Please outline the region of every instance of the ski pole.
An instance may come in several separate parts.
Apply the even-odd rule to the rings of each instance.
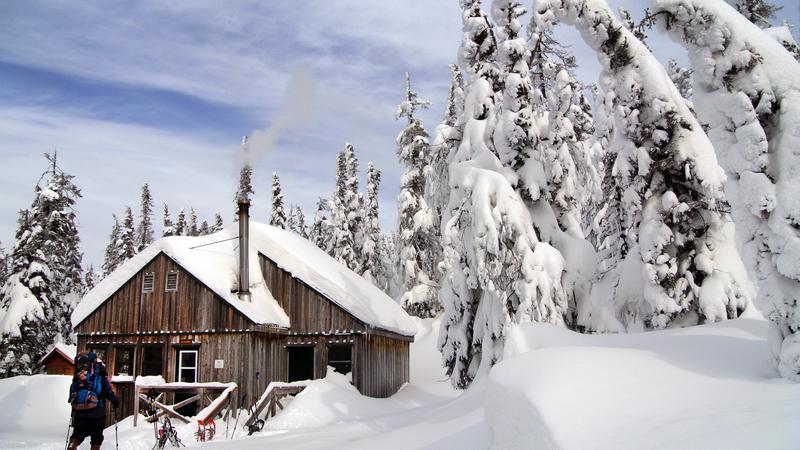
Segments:
[[[119,450],[118,432],[117,421],[117,414],[116,407],[114,407],[113,410],[114,419],[115,433],[115,438],[116,450]]]
[[[70,435],[69,431],[72,426],[72,413],[70,416],[70,419],[68,423],[67,433],[66,435],[65,450],[67,450],[69,445],[69,435]]]

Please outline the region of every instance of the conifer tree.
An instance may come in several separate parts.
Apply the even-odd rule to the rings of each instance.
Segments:
[[[136,240],[137,252],[142,250],[153,242],[153,235],[152,214],[153,202],[148,183],[142,184],[141,193],[141,199],[140,220],[136,232]]]
[[[347,143],[344,151],[337,154],[337,159],[335,189],[331,209],[331,238],[327,246],[327,252],[350,269],[358,273],[361,269],[355,249],[355,240],[350,221],[351,216],[352,199],[357,196],[349,190],[352,186],[348,168],[348,153],[352,153],[352,145]]]
[[[176,234],[175,226],[172,221],[169,210],[168,206],[165,202],[163,212],[162,233],[162,237],[172,236]]]
[[[198,221],[196,213],[192,206],[190,207],[190,211],[186,234],[188,236],[198,236],[199,234]]]
[[[361,256],[364,238],[363,219],[363,195],[359,192],[358,171],[358,160],[354,148],[351,144],[346,144],[344,152],[345,164],[346,168],[345,197],[344,208],[345,206],[345,215],[353,240],[353,248],[356,266],[353,270],[360,274],[363,272],[362,260]]]
[[[425,169],[426,182],[425,189],[425,200],[433,211],[434,223],[434,229],[439,235],[441,226],[440,221],[443,210],[449,200],[449,165],[460,143],[463,125],[456,122],[462,115],[464,104],[464,93],[463,78],[457,65],[451,63],[450,67],[452,75],[451,83],[448,93],[447,102],[442,123],[438,125],[432,137],[432,142],[430,148],[430,160]]]
[[[653,83],[649,80],[668,80],[666,71],[642,42],[623,26],[606,5],[599,1],[588,4],[580,0],[544,0],[536,7],[534,24],[541,28],[550,28],[557,19],[575,25],[588,45],[596,51],[603,66],[602,82],[605,92],[613,92],[615,134],[611,149],[615,154],[613,180],[622,193],[620,209],[623,241],[611,245],[621,253],[621,264],[596,285],[592,293],[601,303],[611,300],[613,313],[620,322],[610,326],[618,329],[665,328],[676,320],[683,324],[716,321],[738,316],[748,302],[749,293],[736,274],[743,272],[730,236],[730,219],[726,214],[727,205],[722,186],[724,173],[717,163],[713,148],[676,88],[670,83]],[[624,290],[621,286],[638,288]]]
[[[708,135],[727,174],[725,188],[731,203],[738,246],[750,277],[757,285],[760,308],[772,323],[770,341],[775,362],[781,375],[796,382],[800,380],[800,239],[800,203],[797,196],[798,176],[800,172],[800,138],[795,127],[789,126],[800,118],[800,67],[790,54],[781,50],[780,44],[763,38],[765,34],[742,18],[733,14],[723,5],[693,0],[662,0],[655,3],[660,25],[673,39],[687,48],[699,89],[695,92],[697,115],[708,127]],[[754,7],[761,2],[739,2]],[[761,12],[758,16],[768,18],[769,12]]]
[[[479,1],[462,1],[463,38],[459,53],[459,65],[466,76],[462,139],[450,166],[450,198],[442,219],[445,269],[439,294],[444,310],[439,340],[443,361],[452,382],[458,388],[468,387],[480,369],[486,370],[501,359],[507,330],[512,324],[533,321],[564,325],[568,299],[561,284],[565,263],[560,253],[547,243],[539,241],[523,192],[530,193],[528,202],[535,200],[543,184],[543,177],[532,177],[526,167],[534,157],[516,159],[509,144],[520,138],[531,139],[538,137],[533,131],[507,118],[519,112],[527,100],[506,89],[505,79],[510,77],[509,84],[523,86],[525,77],[511,61],[527,62],[517,57],[527,53],[524,43],[516,35],[523,10],[516,1],[496,1],[491,10],[501,30],[496,33],[492,23],[481,10]],[[516,160],[523,164],[520,172],[512,170]]]
[[[17,241],[12,254],[12,271],[0,293],[0,313],[5,325],[0,340],[0,376],[28,374],[38,370],[38,364],[46,349],[54,342],[74,343],[70,317],[73,309],[84,290],[80,251],[74,206],[81,193],[72,181],[74,177],[66,173],[58,166],[56,154],[46,156],[50,166],[37,183],[31,208],[20,213],[19,227],[16,236]]]
[[[295,205],[293,209],[291,214],[293,226],[292,230],[304,238],[308,238],[308,231],[307,227],[305,223],[305,217],[299,205]]]
[[[269,221],[269,225],[275,226],[282,229],[287,229],[287,219],[284,207],[282,190],[278,176],[276,172],[273,172],[272,177],[272,196],[271,213]]]
[[[220,213],[215,213],[214,222],[214,223],[211,228],[211,233],[214,233],[220,231],[224,228],[224,225],[223,220]]]
[[[90,264],[88,268],[86,269],[84,278],[84,282],[85,288],[87,292],[95,287],[96,274],[94,270],[93,265]]]
[[[204,236],[209,234],[210,232],[210,227],[208,221],[205,219],[203,219],[198,229],[198,236]]]
[[[187,226],[186,221],[185,212],[183,208],[181,208],[176,219],[174,226],[174,234],[172,235],[178,236],[182,236],[187,234]]]
[[[772,22],[777,12],[783,8],[773,4],[764,0],[725,0],[747,19],[761,28],[767,28],[771,27]]]
[[[405,167],[401,180],[398,201],[398,250],[400,261],[401,278],[404,286],[400,301],[409,314],[425,318],[433,317],[442,309],[438,299],[438,286],[435,280],[436,263],[439,245],[437,239],[438,235],[433,228],[433,214],[424,198],[425,179],[424,171],[429,153],[428,135],[421,122],[415,115],[416,109],[429,107],[430,102],[420,99],[412,89],[410,75],[406,72],[406,90],[403,102],[397,107],[396,118],[407,117],[407,125],[397,138],[398,152],[398,159]]]
[[[8,256],[0,243],[0,286],[4,285],[8,277],[9,273],[8,260]]]
[[[367,175],[366,198],[363,215],[364,219],[364,242],[362,246],[362,265],[364,278],[382,289],[386,290],[384,268],[382,263],[383,255],[383,237],[380,230],[378,194],[381,177],[381,171],[375,168],[371,160],[368,164]]]
[[[119,262],[120,265],[137,254],[137,247],[135,241],[135,234],[133,213],[130,207],[126,207],[122,224],[120,230],[118,243],[117,247]]]
[[[121,226],[118,219],[115,214],[112,214],[113,220],[112,228],[109,236],[109,240],[104,253],[104,261],[102,267],[103,273],[102,271],[103,277],[107,276],[117,268],[121,263],[119,256],[119,247],[121,232]]]
[[[313,224],[309,233],[309,239],[319,248],[326,251],[331,240],[332,231],[331,229],[332,225],[329,217],[331,208],[330,203],[326,198],[319,197],[317,202],[315,215]]]

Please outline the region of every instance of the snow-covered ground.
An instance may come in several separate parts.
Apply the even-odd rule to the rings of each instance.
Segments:
[[[768,360],[767,323],[759,319],[740,319],[716,324],[676,330],[623,335],[582,335],[548,325],[534,324],[516,328],[509,337],[505,360],[463,394],[452,390],[437,362],[436,340],[438,321],[418,321],[420,332],[412,349],[412,382],[390,399],[364,398],[338,374],[314,382],[259,433],[247,438],[241,416],[233,441],[225,438],[225,423],[218,421],[216,440],[201,445],[194,441],[194,425],[177,426],[184,444],[222,450],[268,448],[293,449],[363,449],[608,448],[753,448],[766,449],[797,448],[800,436],[800,386],[778,378]],[[69,377],[41,375],[0,380],[0,448],[63,449],[69,408],[65,400]],[[133,428],[131,417],[118,424],[120,449],[150,449],[154,442],[152,426]],[[113,448],[114,428],[106,429],[106,448]],[[233,431],[233,423],[227,425],[229,436]]]

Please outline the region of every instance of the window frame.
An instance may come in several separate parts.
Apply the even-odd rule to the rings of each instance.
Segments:
[[[114,353],[113,376],[133,376],[135,371],[135,347],[130,345],[113,345]],[[127,362],[121,363],[120,356],[122,352],[128,352],[129,358]],[[121,373],[119,369],[121,364],[129,365],[129,372]]]
[[[177,366],[176,371],[176,382],[182,382],[182,370],[194,370],[194,381],[188,383],[197,383],[199,379],[199,348],[177,348],[177,353],[176,362]],[[183,366],[183,359],[184,353],[194,353],[195,357],[195,362],[194,366]]]
[[[165,282],[165,292],[175,292],[178,290],[179,278],[179,273],[177,270],[167,271]],[[170,289],[170,276],[174,277],[174,288]]]
[[[155,272],[145,272],[143,277],[142,292],[144,294],[154,293],[155,288]],[[149,279],[149,290],[148,287],[148,277]]]
[[[327,360],[326,365],[334,368],[337,373],[341,373],[345,375],[348,373],[352,373],[354,369],[353,358],[354,347],[354,343],[327,343]],[[345,347],[349,348],[349,360],[331,360],[331,349],[334,347]],[[339,372],[338,367],[331,364],[333,363],[338,364],[349,364],[350,371],[345,373]]]

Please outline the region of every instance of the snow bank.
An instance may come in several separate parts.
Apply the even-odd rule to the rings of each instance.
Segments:
[[[0,414],[0,448],[28,448],[45,441],[59,441],[63,449],[71,408],[67,402],[71,377],[62,375],[35,375],[33,376],[19,376],[0,380]]]
[[[738,319],[730,321],[682,329],[623,335],[583,335],[545,324],[531,324],[518,327],[508,335],[504,360],[491,371],[486,396],[486,415],[495,448],[573,448],[577,449],[632,448],[749,448],[770,449],[795,448],[800,436],[800,386],[781,381],[770,367],[766,338],[768,326],[764,320]]]

